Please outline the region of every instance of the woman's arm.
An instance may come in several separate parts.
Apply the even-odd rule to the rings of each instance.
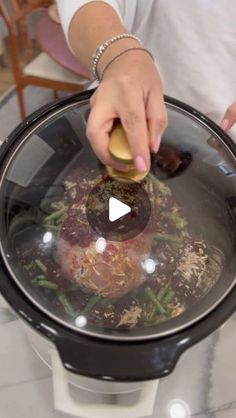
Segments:
[[[89,69],[91,68],[91,58],[95,51],[98,45],[100,45],[109,39],[116,35],[127,32],[115,10],[109,5],[101,1],[93,1],[81,7],[79,11],[74,16],[69,27],[68,37],[71,46],[76,55],[80,57],[80,61]],[[103,55],[101,62],[100,68],[103,68],[105,64],[116,52],[128,47],[139,46],[136,40],[129,39],[124,39],[111,45]]]
[[[91,102],[91,110],[88,122],[87,135],[95,152],[104,164],[111,165],[119,170],[125,167],[112,160],[108,152],[109,135],[115,118],[120,118],[127,135],[133,157],[138,171],[144,171],[150,167],[150,151],[157,152],[160,142],[160,138],[166,126],[167,120],[166,111],[163,100],[162,86],[159,74],[151,58],[146,52],[138,50],[128,52],[115,60],[105,73],[103,80],[93,96]],[[91,70],[91,58],[98,45],[118,34],[127,33],[116,11],[104,1],[82,2],[77,3],[85,3],[74,15],[69,26],[68,37],[71,47],[80,60],[87,68]],[[114,43],[104,52],[98,66],[98,71],[100,75],[108,62],[120,52],[125,49],[141,46],[135,39],[123,39]]]

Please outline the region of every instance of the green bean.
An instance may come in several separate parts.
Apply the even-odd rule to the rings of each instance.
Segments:
[[[58,232],[58,228],[59,230],[58,226],[53,225],[49,224],[45,224],[44,227],[48,229],[53,231]]]
[[[168,242],[167,244],[171,251],[175,253],[177,252],[180,247],[180,244],[179,244],[172,242]]]
[[[163,287],[160,289],[160,290],[157,295],[157,299],[162,303],[163,297],[165,296],[167,291],[168,291],[168,285]]]
[[[37,284],[42,287],[53,290],[57,290],[58,289],[58,285],[55,283],[49,281],[49,280],[42,279],[38,281]]]
[[[160,314],[162,315],[166,315],[166,312],[162,305],[159,301],[154,293],[151,289],[147,287],[145,290],[145,291],[149,298],[156,307]]]
[[[91,297],[88,302],[84,309],[82,310],[81,314],[83,315],[89,313],[98,302],[100,302],[101,299],[102,298],[96,295],[95,295]]]
[[[163,296],[162,303],[165,308],[169,303],[171,303],[172,302],[175,296],[175,292],[171,289],[170,288],[164,297]]]
[[[64,219],[64,215],[61,216],[61,217],[55,220],[56,227],[57,226],[58,226],[62,223]]]
[[[187,222],[186,219],[182,218],[179,212],[177,211],[175,211],[168,214],[167,214],[170,220],[171,219],[173,221],[177,229],[181,230],[185,228],[187,226]]]
[[[58,299],[61,303],[63,306],[65,312],[69,315],[73,317],[77,316],[76,315],[76,313],[71,303],[64,293],[60,292],[57,292]]]
[[[66,205],[65,204],[64,200],[60,201],[58,201],[51,203],[50,207],[54,210],[57,211],[63,208],[65,208]]]
[[[24,269],[28,271],[32,269],[34,266],[34,260],[31,261],[31,262],[23,266]]]
[[[154,306],[148,317],[148,321],[153,321],[154,318],[156,313],[156,308],[157,310],[156,305],[154,305]]]
[[[158,293],[157,298],[161,303],[162,307],[166,310],[167,306],[172,302],[175,296],[175,292],[170,288],[164,288],[165,290],[166,291],[161,294],[163,295],[160,295],[161,291]],[[153,321],[157,310],[156,306],[155,306],[148,318],[149,321]],[[168,311],[166,311],[166,316],[168,316]]]
[[[182,243],[182,241],[180,237],[168,234],[160,233],[156,233],[154,237],[154,239],[158,241],[162,241],[166,242],[166,243],[173,252],[177,252],[180,247],[181,247]]]
[[[38,259],[35,259],[35,263],[37,266],[43,273],[47,273],[47,268],[43,262]]]
[[[167,187],[163,184],[165,183],[159,181],[153,174],[149,172],[148,176],[146,177],[148,178],[157,186],[158,190],[164,197],[169,196],[171,196],[171,190]]]
[[[156,233],[154,237],[154,239],[162,241],[167,241],[165,242],[172,243],[178,245],[180,245],[182,242],[180,238],[176,236],[169,234],[160,233]]]
[[[46,276],[42,274],[41,275],[37,275],[35,278],[35,279],[40,280],[47,280]]]
[[[44,224],[50,223],[52,221],[56,220],[62,216],[63,215],[64,215],[67,210],[67,207],[64,207],[58,210],[59,211],[54,212],[48,216],[44,219]]]
[[[40,275],[38,275],[31,280],[31,283],[35,284],[39,284],[37,283],[41,280],[47,280],[46,276],[42,274]]]
[[[68,293],[78,291],[79,289],[78,285],[75,284],[71,286],[65,289],[64,288],[64,292]]]
[[[167,291],[168,291],[168,286],[166,286],[162,288],[158,293],[156,297],[158,301],[162,304],[162,301],[165,296]],[[149,320],[153,320],[157,311],[157,309],[156,305],[155,305],[152,311],[149,316]]]

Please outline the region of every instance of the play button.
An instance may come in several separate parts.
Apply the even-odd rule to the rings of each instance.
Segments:
[[[99,236],[112,241],[120,241],[132,239],[144,230],[149,220],[151,212],[151,204],[147,193],[141,184],[137,183],[123,183],[107,177],[104,177],[102,181],[93,188],[89,195],[86,206],[86,214],[90,226]]]
[[[131,207],[125,204],[119,200],[113,197],[112,196],[109,200],[109,221],[112,222],[113,222],[119,219],[127,214],[131,212]]]

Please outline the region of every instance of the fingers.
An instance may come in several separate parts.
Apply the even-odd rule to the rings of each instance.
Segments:
[[[219,150],[220,151],[222,147],[220,143],[219,142],[216,138],[211,137],[209,138],[208,138],[207,142],[209,146],[213,149],[217,150],[217,151]]]
[[[107,119],[108,109],[104,107],[100,106],[98,107],[94,107],[91,111],[88,120],[87,129],[86,133],[92,147],[95,153],[103,164],[111,166],[120,171],[127,171],[127,166],[116,161],[112,159],[110,155],[108,150],[109,136],[113,123],[113,118]]]
[[[122,171],[127,171],[127,166],[119,163],[112,159],[108,151],[109,136],[115,118],[119,117],[126,133],[130,148],[136,167],[139,172],[143,172],[149,170],[150,166],[150,149],[156,153],[160,145],[162,135],[167,125],[167,113],[162,95],[158,100],[158,96],[153,91],[150,95],[145,110],[145,104],[141,93],[134,93],[124,99],[122,105],[118,107],[116,111],[111,112],[111,105],[103,105],[96,106],[96,97],[93,97],[91,102],[92,108],[88,121],[87,131],[87,135],[94,151],[102,162],[106,165],[111,165],[115,168]]]
[[[236,122],[236,102],[234,102],[227,110],[222,121],[220,125],[223,130],[227,131],[231,129],[232,127]]]
[[[167,114],[164,102],[161,81],[158,72],[150,59],[138,61],[138,65],[132,66],[132,60],[133,56],[128,57],[123,62],[126,66],[125,76],[120,74],[120,69],[115,66],[107,73],[105,78],[96,91],[91,100],[91,111],[88,122],[87,129],[87,135],[94,151],[103,163],[123,171],[127,171],[127,167],[112,159],[108,152],[109,136],[113,125],[114,119],[119,118],[127,137],[131,153],[138,172],[144,172],[150,170],[150,151],[157,152],[159,148],[162,135],[167,125]]]
[[[234,159],[220,143],[216,138],[211,137],[211,138],[208,139],[207,142],[209,146],[217,151],[222,160],[226,162],[231,170],[234,172],[236,172],[236,165]]]
[[[149,95],[146,107],[146,111],[148,127],[150,140],[150,148],[152,152],[157,153],[161,142],[161,138],[167,126],[168,121],[166,108],[164,103],[164,99],[162,95],[160,95],[159,91],[154,91],[152,90]]]
[[[139,172],[144,172],[150,169],[150,160],[149,139],[144,102],[141,91],[138,93],[134,90],[131,95],[125,97],[123,101],[123,105],[119,111],[119,116],[123,127],[127,136],[130,148],[131,153],[136,167]]]

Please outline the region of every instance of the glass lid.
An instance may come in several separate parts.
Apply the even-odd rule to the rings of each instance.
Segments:
[[[2,255],[12,278],[25,294],[37,307],[54,320],[78,332],[109,339],[132,340],[156,338],[174,333],[201,319],[219,304],[235,284],[236,163],[232,152],[220,137],[220,133],[195,112],[185,110],[173,102],[167,103],[169,123],[158,154],[152,156],[151,172],[140,182],[123,182],[110,178],[105,167],[99,162],[90,147],[85,133],[90,104],[87,100],[61,107],[30,127],[23,137],[16,138],[14,146],[9,152],[2,171],[0,187],[0,238]]]

